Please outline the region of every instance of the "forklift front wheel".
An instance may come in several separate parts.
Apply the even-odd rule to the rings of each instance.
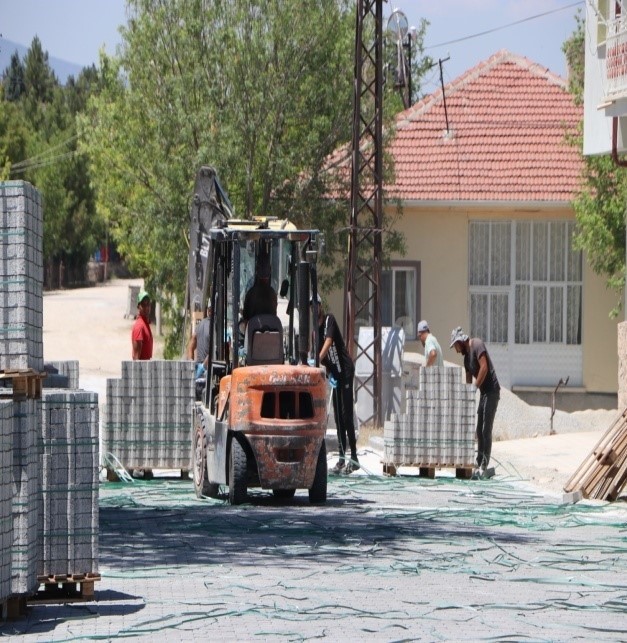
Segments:
[[[229,462],[229,501],[231,505],[238,505],[247,501],[247,457],[244,449],[237,436],[238,435],[234,435],[231,441],[230,457]]]

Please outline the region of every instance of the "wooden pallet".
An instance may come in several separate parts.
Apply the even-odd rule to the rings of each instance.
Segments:
[[[38,580],[40,584],[40,588],[38,592],[29,598],[29,602],[38,603],[55,603],[85,601],[93,600],[94,596],[94,582],[101,580],[100,574],[87,573],[86,574],[53,575],[47,576],[38,576]]]
[[[15,620],[21,618],[26,615],[28,595],[17,595],[16,596],[12,596],[6,599],[1,605],[2,620]]]
[[[579,491],[586,498],[605,500],[616,500],[627,482],[627,408],[622,413],[604,434],[564,487],[564,491],[569,494]]]
[[[29,368],[30,369],[8,369],[0,372],[0,381],[10,381],[12,385],[11,395],[14,401],[29,399],[41,399],[42,381],[46,376],[45,372],[41,373]]]
[[[428,463],[429,464],[419,463],[393,463],[383,462],[383,474],[391,476],[396,476],[398,467],[410,467],[419,469],[419,477],[434,479],[436,468],[443,469],[455,469],[456,478],[467,480],[472,478],[473,466],[466,466],[444,465]]]

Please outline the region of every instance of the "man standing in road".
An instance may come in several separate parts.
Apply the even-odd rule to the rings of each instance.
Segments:
[[[480,397],[477,415],[477,426],[476,430],[478,447],[477,452],[477,469],[474,473],[474,477],[485,477],[491,454],[493,424],[500,397],[500,386],[491,360],[483,340],[479,338],[470,338],[463,331],[460,326],[452,331],[450,347],[454,347],[457,353],[463,355],[467,383],[472,383],[474,377],[476,386],[480,391]]]
[[[430,331],[429,326],[426,320],[421,320],[418,324],[417,330],[418,336],[425,350],[425,366],[428,367],[434,366],[439,367],[444,367],[442,352],[441,348],[437,339]]]
[[[338,463],[331,469],[331,473],[338,474],[350,474],[360,468],[358,460],[354,422],[354,393],[353,389],[354,375],[354,364],[347,350],[335,317],[331,314],[325,314],[320,300],[318,297],[318,314],[319,342],[320,350],[319,357],[320,361],[327,369],[331,377],[333,403],[340,455]],[[346,457],[347,437],[351,454],[350,461]]]
[[[150,326],[151,302],[149,294],[142,289],[137,296],[137,302],[138,314],[132,329],[132,360],[151,360],[153,352],[153,338]]]

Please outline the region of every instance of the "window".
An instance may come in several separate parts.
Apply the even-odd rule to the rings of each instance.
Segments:
[[[382,326],[403,326],[406,340],[416,339],[417,318],[419,311],[419,262],[397,262],[388,270],[382,270],[380,294],[381,316]],[[356,296],[359,301],[366,301],[367,287],[371,293],[372,287],[367,281],[362,279],[358,282]],[[356,334],[359,326],[368,325],[368,321],[363,313],[356,318]],[[372,301],[370,301],[369,310],[371,309]]]
[[[574,222],[516,222],[516,257],[524,268],[516,269],[516,305],[514,337],[516,343],[526,344],[531,342],[581,344],[582,252],[572,250],[572,238],[574,230]],[[526,269],[529,265],[533,266],[532,270]]]
[[[512,226],[511,222],[471,222],[469,236],[470,248],[473,250],[469,253],[470,261],[469,273],[470,279],[470,328],[473,335],[481,337],[490,342],[506,343],[508,339],[509,301],[511,278],[511,244]]]
[[[511,332],[515,344],[544,343],[581,344],[582,253],[572,249],[574,223],[563,221],[520,221],[515,222],[470,222],[469,238],[471,250],[469,254],[470,304],[470,330],[473,335],[483,337],[487,342],[508,343]],[[510,332],[510,317],[513,325]]]

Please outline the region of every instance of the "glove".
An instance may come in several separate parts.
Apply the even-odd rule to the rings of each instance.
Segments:
[[[332,376],[329,377],[329,382],[332,388],[337,388],[338,384],[337,380]]]
[[[309,366],[315,366],[315,360],[312,358],[308,358],[307,362]]]

